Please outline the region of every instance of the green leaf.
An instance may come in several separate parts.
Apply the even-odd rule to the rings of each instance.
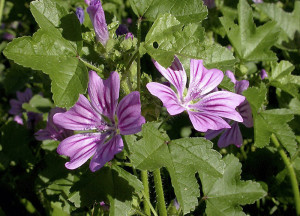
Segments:
[[[256,7],[261,11],[267,15],[270,19],[276,22],[277,26],[281,28],[290,39],[294,39],[295,34],[297,31],[300,32],[300,3],[299,1],[295,1],[294,9],[292,13],[286,12],[276,4],[268,3],[256,4],[255,7]]]
[[[239,25],[235,24],[233,19],[229,17],[225,16],[220,18],[222,24],[226,31],[228,37],[236,52],[238,56],[241,60],[250,61],[266,61],[277,60],[276,54],[269,49],[276,43],[278,37],[278,33],[279,29],[275,27],[277,23],[273,22],[269,22],[257,28],[256,27],[253,20],[252,10],[246,0],[240,0],[238,6],[238,21]]]
[[[240,180],[241,169],[241,165],[236,157],[232,155],[228,155],[223,159],[226,165],[225,170],[223,177],[218,178],[201,173],[200,176],[204,194],[203,199],[205,199],[206,205],[206,214],[209,216],[233,216],[231,215],[246,216],[240,205],[252,204],[257,200],[265,196],[266,192],[262,188],[260,184],[252,181],[244,181]]]
[[[35,95],[30,99],[29,103],[24,103],[22,104],[22,108],[29,112],[34,112],[39,113],[48,112],[53,106],[52,102],[48,99],[43,97],[40,95]]]
[[[194,209],[198,202],[197,197],[200,195],[199,186],[195,177],[195,172],[204,173],[218,177],[222,176],[224,164],[219,153],[212,149],[212,143],[204,138],[184,138],[170,141],[168,136],[163,132],[157,129],[158,125],[157,123],[151,122],[143,125],[142,132],[143,138],[137,141],[134,141],[134,135],[126,136],[126,140],[130,150],[130,156],[133,166],[139,169],[143,169],[152,170],[163,167],[166,167],[170,174],[172,183],[177,198],[184,213],[187,213]]]
[[[35,159],[29,145],[30,144],[31,136],[29,132],[26,128],[21,125],[20,125],[13,121],[11,121],[1,127],[0,142],[2,146],[2,151],[10,160],[20,164],[22,166],[26,167],[28,162],[29,163],[33,163]]]
[[[291,72],[295,69],[294,65],[287,61],[282,61],[279,63],[273,63],[271,66],[272,71],[271,69],[270,76],[267,78],[270,80],[270,84],[275,87],[279,88],[297,98],[300,99],[299,91],[300,83],[300,76],[291,75]]]
[[[159,17],[154,23],[145,38],[144,49],[157,61],[166,68],[170,66],[174,59],[174,55],[183,56],[188,58],[203,59],[206,66],[209,67],[216,67],[232,65],[234,64],[235,60],[232,54],[228,49],[217,44],[213,44],[205,39],[205,35],[204,28],[197,24],[191,24],[185,25],[179,22],[175,17],[170,14],[166,14]]]
[[[224,90],[230,91],[235,93],[235,89],[234,84],[228,76],[224,76],[222,82],[220,83],[219,88],[226,89]]]
[[[261,84],[260,88],[254,87],[248,89],[243,92],[247,99],[250,104],[252,111],[254,119],[254,130],[255,146],[261,148],[269,145],[270,141],[270,137],[273,132],[277,136],[281,143],[287,150],[292,156],[297,148],[297,144],[295,140],[296,139],[295,135],[292,130],[287,123],[293,119],[293,110],[282,109],[278,109],[268,110],[264,111],[262,107],[266,96],[267,90],[264,84]]]
[[[155,21],[157,17],[166,13],[172,14],[174,16],[181,22],[185,24],[195,22],[200,22],[207,17],[207,8],[203,4],[203,0],[184,0],[186,1],[170,0],[130,0],[131,5],[133,9],[137,16],[141,17],[145,17],[148,21]]]
[[[131,208],[132,198],[132,194],[143,190],[143,185],[137,178],[121,168],[113,165],[111,168],[105,166],[95,173],[91,173],[89,172],[83,175],[80,179],[71,189],[72,194],[70,195],[69,200],[74,203],[76,207],[84,207],[93,205],[95,202],[99,202],[103,201],[110,205],[110,215],[116,216],[123,215],[127,215]]]
[[[247,99],[250,104],[252,111],[254,117],[260,112],[264,103],[266,99],[267,89],[264,83],[261,83],[260,88],[256,87],[253,87],[249,88],[243,92],[243,94]]]
[[[64,107],[71,107],[77,100],[80,93],[85,93],[87,87],[88,77],[87,68],[78,58],[78,52],[80,49],[82,43],[81,38],[81,32],[79,22],[74,14],[70,15],[66,14],[63,8],[49,0],[31,2],[31,9],[33,14],[41,28],[31,37],[24,37],[18,38],[9,43],[4,52],[7,58],[14,60],[18,64],[37,70],[41,70],[45,73],[49,75],[52,81],[52,85],[53,99],[57,106]],[[73,26],[72,36],[68,35],[66,27],[68,23],[72,28]]]

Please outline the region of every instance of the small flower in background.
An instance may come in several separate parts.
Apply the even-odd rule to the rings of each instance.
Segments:
[[[109,33],[107,27],[105,16],[100,0],[91,0],[87,9],[87,11],[94,27],[95,32],[97,40],[104,46],[105,46],[109,38]]]
[[[58,108],[58,107],[50,110],[48,117],[47,125],[45,129],[42,129],[35,133],[35,138],[40,141],[47,140],[54,140],[61,141],[68,137],[73,135],[73,131],[65,129],[57,125],[53,122],[53,116],[57,113],[62,113],[66,112],[66,110],[62,108]]]
[[[126,34],[125,39],[129,39],[129,38],[133,39],[134,37],[134,35],[130,32]]]
[[[99,204],[101,209],[103,209],[105,211],[109,211],[110,206],[108,205],[103,201],[102,200]]]
[[[79,7],[77,7],[76,10],[76,14],[79,20],[80,24],[83,24],[84,20],[84,12],[83,8]]]
[[[105,163],[113,159],[114,155],[122,151],[123,147],[123,141],[120,135],[125,135],[134,134],[141,131],[141,126],[146,122],[141,113],[140,93],[136,91],[126,96],[118,103],[120,84],[119,76],[117,72],[112,72],[107,80],[103,80],[93,71],[89,71],[89,81],[88,92],[90,101],[84,96],[80,94],[78,101],[71,109],[64,113],[58,113],[54,115],[54,123],[66,129],[86,132],[74,135],[63,140],[58,147],[57,152],[62,155],[70,156],[70,161],[64,165],[69,169],[75,169],[79,167],[93,156],[90,163],[90,169],[93,173],[105,165]]]
[[[186,87],[187,77],[184,69],[176,55],[174,61],[170,67],[166,69],[154,61],[155,66],[158,70],[177,90],[177,94],[169,87],[160,83],[152,82],[147,84],[147,87],[151,94],[159,98],[163,103],[170,115],[176,115],[184,111],[187,111],[190,119],[195,129],[202,132],[206,132],[208,129],[217,130],[224,128],[230,128],[230,125],[220,117],[231,119],[240,122],[244,121],[240,115],[235,109],[239,105],[245,100],[245,97],[228,91],[218,91],[212,92],[221,82],[223,78],[223,72],[217,69],[206,69],[203,65],[203,61],[191,59],[190,64],[190,82],[185,97],[184,94]]]
[[[23,110],[22,105],[29,102],[33,95],[32,91],[30,88],[26,88],[26,89],[24,92],[16,91],[17,99],[12,99],[9,101],[11,106],[11,109],[9,110],[9,114],[14,115],[14,121],[21,125],[25,124],[23,122],[22,116]],[[42,120],[42,115],[41,113],[27,112],[27,118],[28,116],[27,122],[27,126],[29,129],[33,129],[36,124],[40,121]]]
[[[222,133],[218,141],[218,146],[221,148],[227,147],[228,145],[233,144],[239,147],[243,144],[243,140],[241,132],[237,122],[233,122],[232,124],[231,122],[231,128],[228,128],[214,131],[210,130],[205,134],[205,138],[210,139],[212,139]],[[253,122],[251,108],[247,100],[244,100],[237,108],[238,112],[239,112],[243,119],[242,125],[243,123],[247,128],[253,127]],[[245,80],[237,81],[234,76],[234,74],[230,71],[226,71],[226,74],[231,80],[235,85],[235,91],[237,94],[242,95],[242,92],[248,88],[249,86],[249,81]],[[229,119],[228,122],[230,122]]]
[[[90,5],[91,0],[85,0],[85,3],[88,5]]]
[[[260,73],[261,80],[263,80],[268,77],[268,74],[267,73],[263,68]]]
[[[16,37],[12,34],[7,32],[5,32],[2,36],[3,39],[9,41],[11,41]]]
[[[32,91],[30,88],[25,88],[27,89],[23,92],[17,91],[16,93],[17,99],[12,99],[9,101],[11,108],[9,111],[9,114],[14,115],[14,121],[15,121],[19,124],[23,125],[23,121],[21,117],[23,111],[22,104],[24,103],[28,103],[32,97],[33,96]]]
[[[215,7],[215,0],[203,0],[204,3],[207,7],[208,8],[210,9]]]
[[[258,3],[263,3],[263,0],[253,0],[253,2],[257,4]]]
[[[116,31],[116,35],[119,36],[126,34],[129,32],[128,27],[124,24],[120,24]]]

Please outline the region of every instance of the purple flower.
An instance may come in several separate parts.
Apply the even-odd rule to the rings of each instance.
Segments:
[[[203,0],[204,4],[208,7],[207,8],[211,9],[211,8],[215,7],[215,0]]]
[[[125,37],[125,39],[129,39],[129,38],[133,39],[134,37],[134,35],[130,32],[128,32]]]
[[[101,208],[105,211],[109,211],[110,206],[108,205],[103,201],[102,201],[99,203],[100,207]]]
[[[57,125],[53,122],[53,116],[57,113],[63,113],[67,110],[60,108],[57,107],[50,110],[50,112],[48,116],[48,120],[47,125],[45,129],[42,129],[35,133],[35,138],[40,141],[47,140],[56,140],[61,141],[68,137],[73,135],[73,131],[65,129]]]
[[[10,41],[14,39],[16,37],[12,34],[7,32],[5,32],[2,37],[3,37],[4,40]]]
[[[88,5],[90,5],[91,0],[85,0],[85,3]]]
[[[80,95],[78,101],[71,109],[64,113],[58,113],[54,115],[54,123],[66,129],[80,131],[85,131],[85,133],[80,133],[67,138],[62,141],[58,147],[57,152],[62,155],[70,156],[70,161],[64,165],[69,169],[76,169],[93,156],[90,163],[90,170],[94,172],[101,168],[107,162],[113,159],[114,155],[122,151],[123,147],[123,143],[121,135],[127,135],[136,133],[141,131],[141,126],[145,123],[145,119],[141,114],[141,105],[139,92],[133,92],[126,96],[118,103],[120,84],[119,76],[117,72],[112,72],[107,80],[103,80],[93,71],[89,71],[89,82],[88,91],[90,102],[84,95]]]
[[[218,141],[218,146],[221,148],[226,147],[231,144],[233,144],[239,147],[243,144],[243,140],[241,132],[237,122],[233,122],[232,124],[231,122],[231,128],[227,128],[225,129],[212,131],[210,130],[206,133],[205,138],[210,139],[212,139],[222,133]],[[238,112],[239,112],[243,119],[243,123],[247,128],[253,127],[253,122],[251,108],[247,100],[244,100],[237,108]],[[249,86],[249,81],[245,80],[237,81],[234,76],[234,74],[230,71],[226,71],[226,74],[231,80],[235,85],[235,92],[240,95],[242,95],[242,92],[248,88]],[[228,122],[230,122],[229,119]]]
[[[16,93],[17,99],[12,99],[9,101],[11,106],[11,109],[9,110],[9,114],[16,115],[17,115],[21,114],[23,110],[22,108],[22,104],[24,103],[28,103],[32,97],[33,96],[32,91],[30,88],[25,88],[27,89],[23,92],[17,91]]]
[[[25,88],[27,89],[23,92],[17,91],[16,93],[17,99],[12,99],[9,101],[11,108],[8,112],[10,113],[8,114],[14,115],[14,121],[18,123],[19,124],[23,125],[23,120],[21,116],[22,116],[23,109],[22,106],[23,103],[28,103],[32,97],[33,96],[32,91],[30,88]]]
[[[268,77],[268,74],[267,73],[263,68],[260,73],[260,76],[262,80],[263,80]]]
[[[116,31],[116,35],[119,36],[123,35],[128,33],[129,31],[127,26],[123,24],[119,25],[119,26]]]
[[[87,11],[93,24],[97,40],[104,46],[105,46],[109,38],[109,33],[107,27],[105,16],[100,0],[91,0],[88,9],[87,7]]]
[[[170,115],[175,115],[187,110],[190,119],[195,129],[202,132],[206,132],[208,129],[217,130],[224,128],[230,128],[230,125],[220,117],[236,120],[235,121],[243,122],[242,118],[235,108],[245,100],[245,97],[226,91],[217,91],[210,93],[212,91],[219,85],[223,78],[223,72],[217,69],[206,69],[203,65],[203,61],[191,59],[190,64],[190,84],[184,97],[184,95],[186,88],[187,77],[184,69],[178,58],[175,56],[174,62],[167,70],[156,62],[154,63],[159,72],[176,88],[177,92],[176,94],[170,87],[159,83],[153,82],[147,84],[147,87],[151,94],[159,98],[163,103]]]
[[[84,12],[83,8],[79,7],[77,7],[76,10],[76,14],[79,20],[80,24],[83,24],[84,20]]]

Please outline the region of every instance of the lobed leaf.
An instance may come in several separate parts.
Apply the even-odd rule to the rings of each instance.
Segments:
[[[203,189],[204,195],[203,199],[205,199],[206,205],[206,214],[209,216],[213,216],[217,215],[222,216],[229,216],[234,215],[245,216],[246,214],[242,212],[240,205],[252,204],[257,200],[265,196],[266,192],[262,188],[260,184],[252,181],[244,181],[240,180],[241,170],[241,165],[236,157],[232,155],[228,155],[223,159],[226,165],[223,177],[218,178],[201,172],[200,176]]]
[[[204,28],[197,24],[191,24],[185,25],[181,23],[171,14],[166,14],[157,18],[145,38],[144,49],[157,61],[166,68],[170,66],[174,59],[174,55],[183,56],[196,59],[203,59],[205,63],[206,67],[222,67],[231,66],[234,64],[235,60],[232,53],[226,48],[216,44],[208,42],[205,38]]]
[[[167,13],[171,14],[177,18],[181,22],[187,24],[187,23],[200,22],[206,18],[207,14],[207,8],[203,4],[203,0],[187,0],[183,1],[171,0],[130,0],[131,5],[136,15],[140,17],[144,17],[148,20],[153,22],[161,15]]]
[[[269,22],[257,28],[254,23],[253,18],[252,10],[246,0],[240,0],[238,6],[238,25],[234,23],[234,20],[230,17],[225,16],[220,18],[222,24],[226,31],[227,35],[237,54],[240,59],[246,61],[266,61],[277,60],[276,54],[269,49],[276,43],[278,37],[279,29],[275,27],[277,23],[273,22]]]

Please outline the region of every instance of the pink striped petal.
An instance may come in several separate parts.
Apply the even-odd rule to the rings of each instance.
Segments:
[[[120,153],[123,149],[123,141],[120,135],[115,135],[117,136],[114,136],[106,143],[99,145],[99,146],[95,154],[90,163],[90,167],[89,165],[91,171],[94,172],[98,170],[103,167],[106,163],[114,158],[114,155]]]
[[[205,132],[210,129],[211,130],[219,130],[223,128],[230,128],[230,126],[226,121],[219,117],[211,114],[212,113],[200,112],[188,111],[189,117],[192,123],[194,128],[198,131],[203,132]]]
[[[228,70],[226,72],[226,76],[230,78],[231,82],[234,82],[232,83],[236,84],[236,79],[233,73],[234,72],[232,72]]]
[[[142,124],[146,123],[145,122],[145,118],[141,115],[141,109],[140,96],[139,92],[135,91],[124,97],[120,102],[117,109],[118,125],[119,130],[120,128],[120,133],[123,135],[128,135],[137,133],[141,131]]]
[[[180,113],[184,111],[185,109],[180,105],[180,101],[178,100],[177,96],[173,90],[169,87],[165,85],[159,83],[153,82],[146,84],[147,89],[149,90],[151,94],[159,98],[163,103],[170,115],[175,115]]]
[[[229,129],[224,129],[224,132],[220,137],[218,141],[218,146],[221,148],[227,147],[228,145],[233,144],[239,147],[243,144],[243,140],[242,135],[237,122],[234,122]]]
[[[243,120],[239,113],[235,110],[238,105],[242,103],[245,99],[245,97],[231,92],[225,91],[217,91],[219,92],[214,92],[205,96],[205,97],[195,104],[189,105],[189,108],[192,109],[196,110],[201,112],[201,111],[222,117],[234,120],[240,122],[244,121]]]
[[[110,75],[108,79],[104,80],[99,77],[96,72],[90,70],[89,75],[89,82],[88,91],[92,106],[99,113],[108,117],[110,120],[114,121],[114,116],[116,109],[118,101],[119,96],[120,82],[119,76],[117,72],[112,72]]]
[[[242,104],[238,106],[238,110],[243,119],[243,122],[242,122],[245,126],[249,128],[253,127],[253,123],[252,112],[250,105],[246,99]]]
[[[105,140],[105,135],[95,134],[96,133],[90,134],[86,133],[84,134],[77,134],[67,138],[63,140],[60,144],[57,149],[57,151],[60,155],[64,155],[70,157],[70,161],[65,164],[66,168],[71,169],[75,169],[79,167],[83,164],[91,157],[95,154],[96,151],[98,146],[102,144]]]
[[[185,100],[188,101],[201,98],[204,95],[208,93],[217,87],[221,82],[223,78],[223,72],[217,69],[209,69],[211,70],[206,69],[203,65],[203,60],[199,60],[191,59],[190,64],[190,82],[188,92]]]
[[[183,93],[186,86],[187,79],[185,71],[181,63],[177,57],[175,56],[174,55],[174,60],[172,64],[169,68],[166,69],[159,64],[158,62],[154,61],[153,61],[155,66],[160,73],[173,85],[174,85],[178,92],[180,97],[182,98],[183,97]]]
[[[101,120],[101,116],[93,109],[90,103],[86,97],[82,95],[80,95],[78,100],[77,102],[71,109],[64,113],[58,113],[54,115],[53,119],[54,123],[66,129],[73,130],[86,130],[97,129],[101,130],[105,127],[105,123]]]

